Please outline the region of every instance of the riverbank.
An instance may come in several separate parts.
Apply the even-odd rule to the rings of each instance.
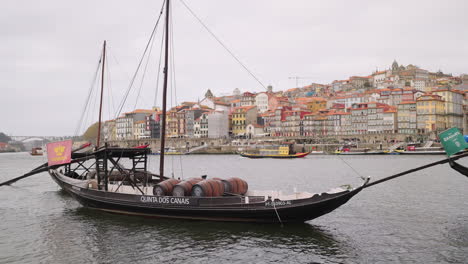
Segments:
[[[178,152],[194,154],[234,154],[245,151],[249,151],[254,152],[261,148],[276,146],[284,142],[295,142],[294,149],[296,152],[309,151],[319,151],[327,154],[331,154],[346,145],[353,151],[383,151],[389,149],[397,143],[393,142],[371,142],[367,143],[356,141],[358,142],[336,143],[309,143],[297,141],[293,139],[286,140],[284,139],[267,139],[263,138],[259,139],[211,139],[207,138],[193,139],[176,139],[170,138],[166,140],[166,146]],[[107,142],[111,145],[123,147],[133,147],[148,144],[154,154],[160,150],[160,139],[145,139],[143,140],[133,140],[117,141]],[[431,142],[431,146],[440,148],[440,144]],[[420,146],[426,145],[426,143],[421,143]],[[402,147],[406,144],[402,142]]]

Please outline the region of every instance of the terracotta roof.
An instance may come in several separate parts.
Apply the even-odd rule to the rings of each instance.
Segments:
[[[384,74],[388,71],[377,71],[379,72],[376,72],[372,75]]]
[[[300,88],[292,88],[285,91],[286,92],[292,92],[297,90]]]
[[[402,102],[398,105],[409,104],[414,104],[417,102],[413,101],[404,101]]]
[[[132,114],[141,113],[145,113],[150,114],[155,112],[154,110],[142,109],[137,109],[135,110],[131,111],[133,112],[128,112],[124,114]]]
[[[239,109],[248,110],[252,109],[253,108],[257,106],[242,106],[240,107],[236,107],[232,110],[234,111]]]
[[[220,101],[215,101],[214,104],[218,105],[231,106],[229,105],[231,104],[227,103]]]

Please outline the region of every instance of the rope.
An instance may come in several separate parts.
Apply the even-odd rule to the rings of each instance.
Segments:
[[[244,65],[235,55],[215,34],[206,26],[203,22],[190,8],[183,0],[179,0],[195,18],[205,29],[232,57],[246,70],[248,74],[256,80],[265,90],[267,89],[265,85]]]
[[[401,176],[417,171],[431,167],[442,164],[449,163],[450,161],[457,160],[464,157],[468,156],[468,152],[464,152],[464,153],[442,160],[431,163],[418,167],[389,176],[379,180],[370,183],[363,187],[367,188],[372,186]]]
[[[106,69],[107,79],[106,77],[107,83],[107,89],[104,90],[107,91],[108,107],[108,118],[109,120],[112,119],[112,115],[111,106],[114,111],[115,111],[115,108],[113,103],[112,94],[112,86],[110,73],[109,60],[106,60],[105,71]],[[109,53],[109,48],[107,48],[107,53]]]
[[[101,60],[102,54],[101,54],[98,62],[94,76],[89,90],[88,93],[85,103],[83,107],[81,116],[78,122],[78,124],[75,130],[75,136],[78,136],[78,134],[81,129],[82,124],[87,108],[88,107],[91,95],[96,82],[97,77],[101,63]]]
[[[177,94],[176,73],[175,58],[174,37],[174,32],[172,11],[173,9],[171,8],[170,24],[170,28],[171,50],[170,48],[171,54],[171,61],[172,59],[171,68],[172,78],[171,87],[174,91],[174,102],[176,106],[178,105]],[[180,168],[181,178],[184,179],[183,168],[183,159],[182,155],[179,155],[179,164]],[[173,166],[173,170],[174,172],[174,168]]]
[[[363,176],[354,168],[339,155],[338,154],[339,159],[343,162],[357,174],[360,178],[364,180],[366,178]]]
[[[118,117],[122,111],[130,91],[132,87],[140,68],[147,51],[155,32],[158,25],[163,12],[166,1],[164,1],[160,11],[159,16],[154,27],[149,39],[139,62],[136,70],[133,76],[125,94],[124,97],[119,105],[119,109],[115,116],[116,117]]]
[[[182,155],[179,155],[179,161],[181,172],[181,178],[184,179],[183,167],[182,160]]]
[[[272,198],[273,199],[272,201],[273,207],[280,223],[281,225],[282,227],[283,225],[283,223],[276,208],[275,203],[273,198]]]
[[[153,35],[152,35],[150,48],[148,54],[142,76],[139,89],[138,88],[138,93],[135,101],[134,108],[135,110],[136,108],[141,91],[144,81],[147,70],[148,65],[150,60],[150,58],[154,44],[154,39],[155,39]]]
[[[157,76],[156,84],[155,95],[154,101],[153,105],[156,106],[157,104],[158,92],[159,88],[159,84],[161,68],[162,57],[163,49],[163,44],[165,33],[165,28],[163,27],[164,29],[162,34],[161,43],[160,53],[159,60]]]

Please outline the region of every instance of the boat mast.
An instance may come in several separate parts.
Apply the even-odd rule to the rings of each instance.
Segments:
[[[164,175],[164,155],[165,145],[166,123],[166,104],[167,90],[169,70],[168,66],[169,66],[168,60],[169,52],[169,26],[170,4],[170,0],[166,0],[166,10],[165,33],[165,58],[164,75],[163,94],[162,99],[163,97],[162,108],[161,132],[160,159],[160,178],[162,182]]]
[[[104,74],[105,66],[106,46],[106,40],[104,40],[103,46],[102,65],[101,70],[102,68],[101,79],[101,91],[100,102],[99,115],[98,130],[97,143],[96,147],[98,148],[100,144],[101,131],[101,127],[102,109],[103,98],[104,82]]]

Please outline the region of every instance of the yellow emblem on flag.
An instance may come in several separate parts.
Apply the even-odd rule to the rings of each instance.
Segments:
[[[61,145],[54,148],[55,155],[56,154],[58,156],[62,156],[65,150],[65,146]]]

